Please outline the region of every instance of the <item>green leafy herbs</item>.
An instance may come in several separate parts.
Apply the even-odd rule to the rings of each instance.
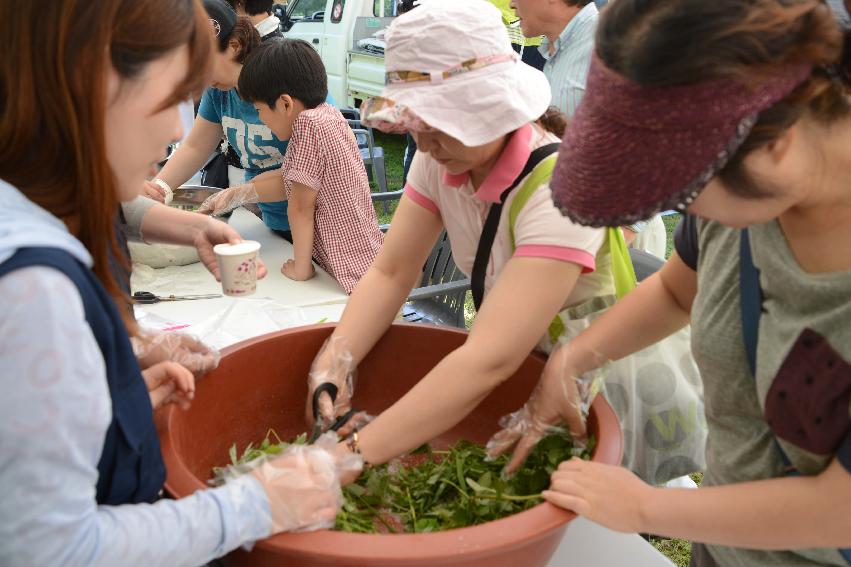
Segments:
[[[289,446],[295,444],[305,444],[307,440],[307,434],[303,433],[293,439],[289,442],[282,441],[274,429],[269,429],[263,441],[256,446],[252,442],[244,449],[242,455],[238,456],[237,446],[235,442],[229,449],[230,464],[235,466],[244,465],[258,458],[265,456],[272,456],[280,454]],[[228,467],[213,467],[213,479],[209,482],[214,485],[218,485],[222,483],[226,475]]]
[[[335,529],[346,532],[369,533],[433,532],[481,524],[529,509],[542,502],[540,493],[549,486],[550,476],[559,463],[576,455],[588,460],[594,444],[593,437],[585,449],[575,449],[567,433],[559,431],[544,438],[533,451],[522,468],[510,478],[502,478],[502,469],[508,461],[508,454],[487,462],[484,447],[464,440],[458,442],[447,450],[436,450],[426,444],[410,454],[384,465],[366,468],[356,482],[343,488],[344,504],[338,514]],[[249,445],[238,459],[236,446],[231,447],[230,455],[233,465],[243,464],[259,456],[279,454],[290,444],[281,442],[271,429],[265,439],[257,446]],[[303,433],[292,443],[304,443],[306,437]],[[223,469],[213,469],[218,476]]]

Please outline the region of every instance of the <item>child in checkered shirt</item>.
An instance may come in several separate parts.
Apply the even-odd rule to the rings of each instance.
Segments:
[[[241,97],[255,105],[261,119],[279,139],[290,139],[281,170],[294,248],[294,258],[286,262],[281,270],[286,277],[300,281],[314,277],[313,257],[349,294],[374,260],[383,240],[371,199],[368,180],[357,143],[348,123],[337,109],[325,102],[327,95],[327,75],[319,54],[303,40],[284,39],[263,45],[251,53],[244,63],[238,86]],[[253,194],[261,202],[281,200],[280,188],[264,194]],[[218,206],[226,207],[231,196],[221,191]],[[233,196],[244,201],[245,196]]]

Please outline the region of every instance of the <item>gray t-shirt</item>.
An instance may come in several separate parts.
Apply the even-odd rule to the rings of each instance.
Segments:
[[[680,256],[698,272],[698,292],[692,308],[692,350],[703,380],[708,428],[706,486],[730,484],[784,476],[784,463],[777,445],[779,441],[794,467],[807,476],[823,471],[835,455],[851,471],[851,341],[851,271],[827,274],[808,274],[799,267],[777,221],[749,228],[754,265],[760,270],[760,283],[764,296],[757,357],[757,380],[750,371],[743,340],[739,299],[739,259],[740,231],[712,222],[688,219],[678,232],[677,249]],[[786,551],[760,551],[717,546],[707,546],[718,564],[725,567],[796,566],[830,565],[848,566],[835,548]],[[694,253],[695,236],[699,254]]]

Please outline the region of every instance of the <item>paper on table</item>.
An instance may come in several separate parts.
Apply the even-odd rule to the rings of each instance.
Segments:
[[[204,293],[215,293],[219,286],[208,272],[203,268],[192,271],[186,268],[191,268],[195,266],[170,266],[158,269],[154,269],[148,266],[140,264],[134,264],[131,276],[131,288],[135,291],[144,290],[160,295],[182,295]]]
[[[219,310],[197,323],[190,326],[183,326],[178,322],[169,321],[154,314],[146,313],[138,320],[143,327],[164,330],[169,327],[173,330],[180,329],[197,337],[206,344],[219,349],[256,336],[284,329],[324,322],[338,322],[345,306],[340,304],[305,307],[290,307],[282,305],[272,300],[260,298],[240,298],[229,303],[227,307]],[[137,310],[144,313],[144,309],[137,306]]]

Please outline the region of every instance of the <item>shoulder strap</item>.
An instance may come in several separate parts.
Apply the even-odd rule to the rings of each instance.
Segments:
[[[558,158],[555,154],[551,154],[542,160],[515,193],[508,211],[509,225],[509,235],[512,251],[516,248],[515,228],[517,219],[527,203],[543,183],[547,181],[551,178]]]
[[[484,285],[485,275],[499,223],[504,202],[509,195],[525,177],[529,175],[542,160],[558,150],[559,143],[553,143],[538,148],[532,152],[524,168],[515,180],[502,194],[499,202],[491,205],[479,240],[471,278],[471,286],[474,303],[477,311],[480,309],[484,295]]]
[[[762,313],[762,305],[763,299],[762,292],[759,282],[759,272],[753,263],[752,255],[749,238],[749,231],[745,227],[740,234],[740,267],[739,271],[740,279],[740,306],[742,330],[745,347],[749,365],[753,375],[756,376],[756,354],[759,337],[759,326]]]
[[[621,227],[610,227],[606,229],[606,242],[603,246],[608,246],[610,257],[612,275],[617,299],[621,299],[636,287],[637,283],[637,279],[631,257],[623,235]]]

